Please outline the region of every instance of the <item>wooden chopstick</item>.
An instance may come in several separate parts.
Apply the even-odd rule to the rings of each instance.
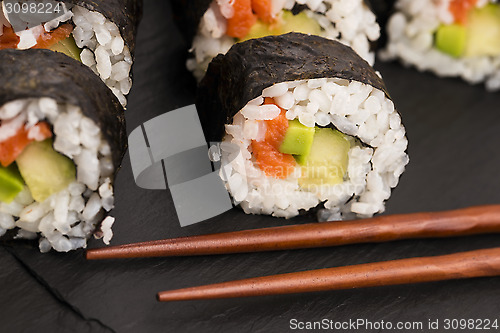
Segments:
[[[424,257],[389,261],[307,271],[253,278],[196,287],[159,292],[157,296],[158,300],[163,302],[172,301],[229,298],[272,295],[324,291],[415,283],[500,275],[500,248],[494,248],[432,257]]]
[[[136,258],[141,257],[186,256],[238,253],[325,247],[357,243],[382,242],[414,238],[431,238],[461,236],[476,234],[500,232],[500,205],[478,206],[450,211],[381,216],[369,219],[340,222],[328,222],[286,226],[180,238],[146,242],[90,250],[86,252],[87,259]]]

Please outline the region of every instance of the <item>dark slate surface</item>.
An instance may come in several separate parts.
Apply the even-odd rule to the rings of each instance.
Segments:
[[[352,245],[335,248],[210,257],[85,262],[82,250],[67,254],[51,253],[42,255],[25,243],[0,246],[0,332],[287,332],[290,319],[311,321],[325,318],[338,321],[362,318],[371,321],[420,321],[452,319],[497,319],[500,315],[500,277],[415,285],[257,298],[157,304],[154,293],[163,290],[263,275],[418,256],[433,255],[500,246],[498,234],[463,238],[434,240],[412,240],[381,244]],[[481,86],[470,86],[458,80],[443,80],[402,67],[398,63],[380,64],[376,68],[381,71],[406,125],[410,142],[409,151],[411,162],[387,206],[387,213],[401,213],[459,208],[479,204],[498,203],[500,199],[499,155],[500,129],[499,94],[486,93]],[[168,2],[161,0],[146,0],[144,18],[139,29],[136,64],[134,68],[135,81],[127,114],[129,132],[146,120],[170,110],[193,103],[192,82],[183,68],[183,52],[188,47],[181,42],[180,34],[168,18],[170,11]],[[195,226],[180,229],[169,192],[141,190],[134,185],[128,155],[117,180],[116,219],[114,245],[164,238],[305,222],[305,217],[287,221],[263,216],[248,216],[237,209]],[[93,240],[89,247],[102,247],[102,242]]]

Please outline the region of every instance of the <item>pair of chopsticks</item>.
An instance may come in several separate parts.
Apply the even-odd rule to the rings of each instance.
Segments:
[[[421,213],[381,216],[369,219],[340,222],[329,222],[287,226],[163,240],[125,245],[87,251],[86,258],[92,260],[99,259],[150,257],[206,255],[314,248],[360,243],[384,242],[397,240],[417,238],[436,238],[500,232],[500,205],[489,205],[442,212]],[[157,299],[164,301],[241,297],[332,290],[436,281],[500,275],[500,248],[465,252],[441,256],[406,259],[308,271],[268,276],[190,288],[160,292]]]

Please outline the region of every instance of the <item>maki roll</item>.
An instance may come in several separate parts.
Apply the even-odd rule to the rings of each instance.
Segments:
[[[57,12],[61,14],[49,21],[38,23],[38,16],[21,15],[13,10],[12,2],[0,1],[0,49],[12,48],[19,49],[42,48],[64,53],[88,66],[101,78],[117,97],[122,105],[126,106],[127,102],[125,96],[129,93],[132,83],[130,70],[132,66],[136,32],[142,11],[142,0],[102,0],[98,1],[78,0],[63,0],[58,2]]]
[[[379,39],[377,43],[377,50],[385,46],[387,42],[387,37],[386,28],[387,22],[393,11],[394,4],[397,0],[369,0],[368,2],[372,10],[376,16],[378,24],[380,25],[381,30],[381,34]]]
[[[379,38],[380,30],[374,15],[367,4],[362,0],[310,0],[304,1],[292,0],[176,0],[172,3],[178,7],[173,10],[179,14],[181,27],[185,32],[192,44],[191,48],[192,58],[188,60],[187,66],[197,79],[202,78],[211,59],[220,53],[226,53],[233,44],[246,40],[271,35],[285,34],[292,31],[316,35],[337,40],[351,47],[372,65],[374,61],[374,54],[371,49],[371,44]]]
[[[487,90],[500,90],[500,5],[497,1],[477,0],[424,0],[418,1],[400,0],[395,3],[395,12],[391,17],[387,25],[388,39],[388,45],[381,55],[385,60],[399,59],[405,64],[414,66],[421,71],[431,71],[441,77],[459,77],[472,84],[484,82]]]
[[[46,50],[1,50],[0,55],[0,235],[6,234],[9,229],[18,238],[40,238],[39,245],[41,252],[48,252],[51,248],[64,252],[86,246],[87,238],[97,230],[107,243],[112,235],[110,227],[115,219],[105,216],[114,206],[113,180],[122,160],[126,147],[125,122],[123,108],[118,100],[99,78],[87,67],[62,54]]]
[[[220,175],[230,193],[246,213],[269,214],[280,217],[293,217],[304,211],[323,205],[326,210],[320,210],[319,220],[329,220],[371,216],[384,210],[384,203],[390,196],[409,160],[406,151],[408,142],[405,136],[405,129],[382,80],[369,65],[350,48],[336,41],[295,33],[254,39],[234,45],[225,56],[219,55],[210,64],[205,78],[201,81],[196,105],[207,140],[211,142],[220,141],[221,163]]]

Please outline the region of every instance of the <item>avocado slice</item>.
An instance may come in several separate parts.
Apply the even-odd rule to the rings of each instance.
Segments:
[[[256,38],[259,38],[271,35],[279,35],[291,32],[298,32],[308,34],[319,35],[321,32],[321,26],[314,20],[308,17],[306,13],[302,12],[296,15],[289,11],[284,10],[280,18],[274,24],[268,24],[259,20],[254,24],[245,38],[240,41]]]
[[[289,121],[288,128],[285,135],[284,139],[279,149],[281,153],[296,155],[303,155],[307,156],[309,153],[312,145],[315,132],[315,127],[308,127],[302,124],[297,120]]]
[[[467,42],[465,48],[465,56],[471,57],[478,56],[496,56],[500,54],[500,6],[497,4],[489,4],[484,7],[475,9],[469,14],[468,21],[468,26],[467,30],[468,34]]]
[[[24,182],[16,167],[14,163],[7,167],[0,166],[0,201],[3,202],[8,203],[12,202],[17,195],[23,190],[24,186]]]
[[[483,7],[471,10],[468,16],[467,25],[465,26],[459,24],[441,25],[436,32],[435,41],[435,45],[437,49],[454,57],[467,56],[465,57],[488,56],[495,56],[500,55],[500,6],[497,4],[489,4]]]
[[[315,133],[313,143],[311,147],[310,152],[307,156],[303,158],[302,175],[299,181],[299,185],[304,188],[321,185],[333,185],[341,183],[347,170],[348,162],[348,153],[350,149],[350,144],[346,137],[339,131],[329,128],[318,128]]]
[[[34,141],[27,146],[22,153],[16,160],[19,170],[27,185],[34,199],[38,202],[42,202],[50,196],[64,189],[72,182],[76,180],[76,171],[74,163],[67,157],[55,151],[52,145],[52,140],[50,139],[40,142]]]
[[[452,24],[450,25],[441,25],[436,32],[435,43],[436,48],[442,52],[450,55],[454,57],[460,57],[464,52],[466,47],[467,37],[467,30],[464,26],[457,24]]]
[[[81,62],[81,60],[80,55],[82,50],[77,46],[75,41],[73,37],[71,36],[70,36],[65,39],[51,46],[49,49],[56,52],[60,52],[65,54],[75,59],[76,60]]]

